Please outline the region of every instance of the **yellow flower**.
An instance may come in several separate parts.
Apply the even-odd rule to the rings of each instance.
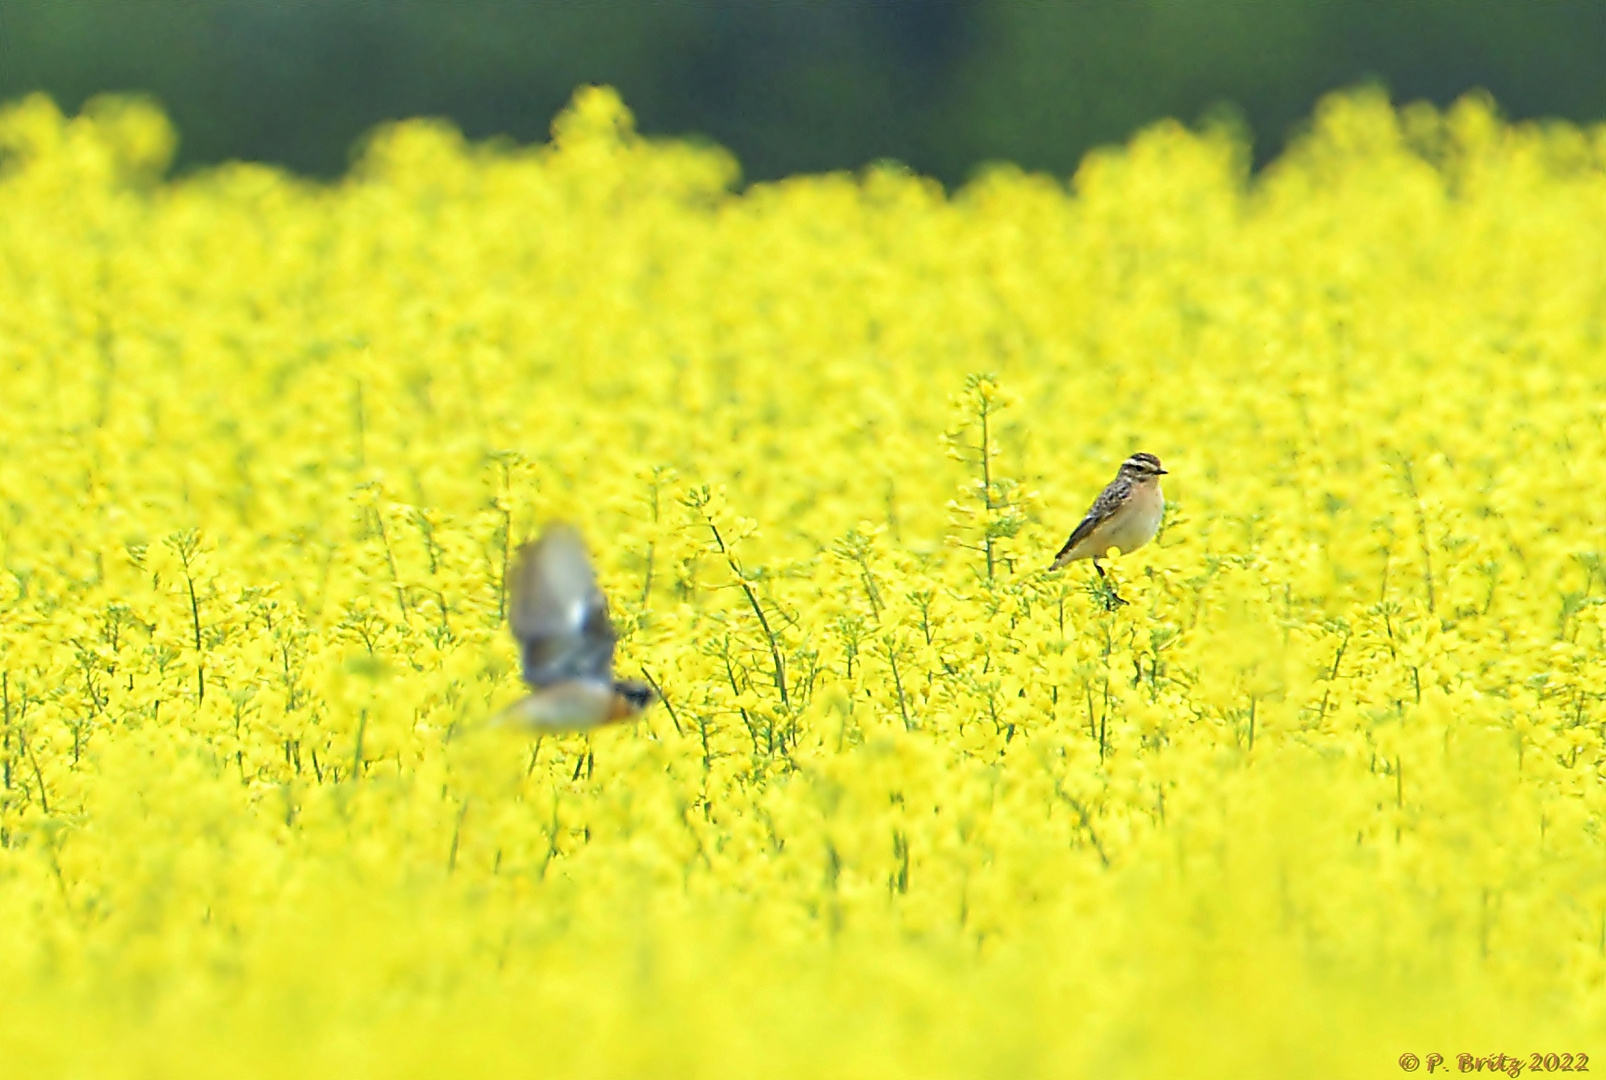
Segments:
[[[585,88],[540,148],[472,144],[442,122],[403,122],[373,134],[349,178],[323,186],[250,165],[162,181],[174,133],[150,106],[107,98],[70,120],[40,97],[0,111],[0,962],[9,990],[0,1048],[16,1073],[197,1074],[246,1059],[260,1075],[354,1072],[609,1073],[971,1075],[1360,1075],[1451,1030],[1482,1030],[1503,1046],[1587,1048],[1605,963],[1601,511],[1599,253],[1606,244],[1606,132],[1504,123],[1485,99],[1397,111],[1375,91],[1329,98],[1297,145],[1254,180],[1232,136],[1161,123],[1062,181],[1000,167],[953,195],[894,166],[735,188],[736,164],[720,149],[643,137],[613,90]],[[531,741],[484,723],[522,691],[504,584],[511,552],[554,516],[584,531],[618,631],[616,670],[658,685],[665,700],[635,726]],[[1167,461],[1168,518],[1156,543],[1107,565],[1130,605],[1107,612],[1088,566],[1043,571],[1090,495],[1135,448]]]

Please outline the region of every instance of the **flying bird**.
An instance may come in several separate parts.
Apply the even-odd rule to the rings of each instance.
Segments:
[[[659,697],[650,685],[633,680],[616,680],[613,675],[613,656],[616,634],[609,617],[606,599],[598,586],[583,540],[572,526],[554,522],[537,540],[520,546],[508,579],[510,628],[521,649],[522,676],[533,692],[499,713],[495,721],[543,732],[575,732],[636,718]]]
[[[1132,455],[1121,465],[1115,478],[1105,487],[1057,555],[1050,569],[1055,570],[1079,559],[1090,559],[1101,578],[1107,576],[1099,562],[1112,547],[1125,555],[1143,546],[1155,536],[1162,520],[1165,505],[1158,478],[1167,472],[1154,454],[1139,452]],[[1111,591],[1115,602],[1126,603]]]

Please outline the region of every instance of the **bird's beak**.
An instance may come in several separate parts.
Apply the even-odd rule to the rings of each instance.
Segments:
[[[1168,471],[1164,469],[1158,469],[1156,471],[1158,475],[1163,475],[1168,474]]]

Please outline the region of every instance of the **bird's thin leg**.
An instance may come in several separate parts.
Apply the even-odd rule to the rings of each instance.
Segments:
[[[1114,585],[1106,572],[1095,557],[1093,564],[1100,577],[1101,593],[1104,599],[1106,610],[1113,611],[1116,607],[1128,604],[1129,602],[1120,597]]]

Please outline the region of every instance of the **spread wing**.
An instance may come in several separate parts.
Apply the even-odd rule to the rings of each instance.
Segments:
[[[616,636],[608,615],[606,599],[598,587],[583,541],[572,527],[562,524],[549,525],[538,540],[520,547],[508,582],[511,601],[509,612],[510,627],[522,650],[523,679],[536,688],[572,678],[612,680],[612,656]]]
[[[1132,485],[1129,480],[1119,477],[1107,486],[1095,500],[1084,519],[1080,522],[1056,556],[1055,565],[1080,544],[1090,538],[1097,527],[1113,515],[1130,494]]]

